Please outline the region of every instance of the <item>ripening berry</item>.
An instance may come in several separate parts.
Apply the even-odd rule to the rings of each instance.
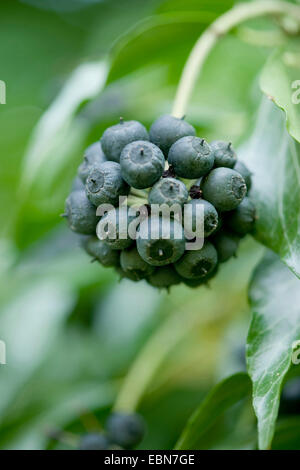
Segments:
[[[245,164],[242,162],[238,160],[235,165],[234,168],[234,170],[241,174],[245,181],[247,188],[248,192],[251,188],[252,180],[251,178],[252,174]]]
[[[244,180],[242,176],[234,170],[223,167],[221,168],[217,168],[211,171],[204,179],[201,184],[201,188],[203,193],[203,198],[207,200],[212,204],[213,204],[218,211],[230,211],[236,208],[242,201],[246,194],[247,188]]]
[[[100,141],[97,141],[89,146],[84,153],[84,158],[81,164],[78,169],[78,175],[84,184],[88,175],[88,174],[93,166],[102,164],[106,161],[106,157],[102,149]]]
[[[124,413],[113,413],[108,419],[106,425],[108,435],[111,441],[112,442],[126,449],[130,449],[137,446],[142,440],[145,434],[146,428],[144,421],[141,416],[135,413],[130,414]]]
[[[191,279],[199,279],[204,278],[208,275],[214,270],[217,265],[218,259],[216,250],[210,241],[205,241],[204,245],[200,250],[196,250],[186,251],[184,255],[175,264],[175,268],[179,275],[184,278]]]
[[[120,117],[120,123],[112,126],[106,129],[102,137],[101,142],[103,150],[106,155],[108,160],[119,162],[121,153],[125,146],[130,143],[139,140],[148,141],[149,137],[148,133],[146,129],[140,122],[136,121],[125,121]]]
[[[130,277],[137,281],[145,278],[153,273],[155,268],[143,260],[139,254],[137,250],[136,246],[133,246],[128,249],[122,251],[120,257],[120,264],[123,272],[130,275]]]
[[[159,148],[150,142],[142,141],[136,141],[126,145],[122,152],[120,159],[121,170],[123,179],[131,186],[138,189],[142,189],[150,187],[160,179],[164,170],[165,160],[163,154]]]
[[[214,278],[217,274],[219,269],[219,264],[217,264],[213,270],[203,278],[192,279],[182,278],[182,282],[186,285],[191,288],[196,288],[200,286],[203,286],[208,285],[210,280]]]
[[[104,434],[100,433],[90,433],[85,435],[80,438],[79,446],[79,450],[106,450],[108,449],[110,444],[108,439]]]
[[[120,207],[106,213],[101,219],[99,226],[100,226],[104,233],[97,233],[98,237],[106,243],[111,249],[116,250],[122,250],[128,248],[133,244],[133,240],[129,237],[128,228],[130,223],[135,217],[130,215],[127,207]]]
[[[177,179],[171,177],[167,177],[161,179],[154,185],[149,193],[148,200],[149,204],[166,204],[170,206],[176,204],[182,205],[187,202],[189,194],[187,189],[184,183]]]
[[[185,228],[190,227],[197,237],[199,237],[203,234],[205,238],[209,236],[217,229],[218,225],[218,214],[215,208],[212,204],[207,201],[203,199],[191,199],[187,204],[185,208],[184,217]],[[197,234],[197,218],[199,213],[203,214],[203,220],[204,224],[201,228],[201,232]],[[200,209],[196,210],[198,206]]]
[[[170,149],[168,157],[168,161],[174,170],[176,175],[182,177],[182,178],[195,179],[207,174],[212,168],[214,164],[214,157],[210,147],[205,140],[194,136],[188,136],[180,139],[175,142]]]
[[[212,151],[214,158],[214,167],[227,167],[232,169],[235,165],[237,161],[236,154],[230,142],[218,141],[214,141],[210,143]]]
[[[120,165],[116,162],[108,161],[99,166],[94,166],[90,171],[87,178],[85,187],[87,196],[92,203],[96,206],[107,203],[114,205],[118,205],[120,196],[127,196],[130,190],[130,188],[123,178],[122,178]]]
[[[115,268],[115,271],[119,274],[120,280],[125,279],[123,278],[128,279],[134,282],[140,282],[137,279],[135,274],[130,272],[131,271],[123,271],[123,270],[120,266]]]
[[[226,223],[229,228],[235,233],[241,236],[243,236],[252,231],[254,227],[256,216],[255,206],[251,200],[247,197],[245,197],[239,206],[233,211],[229,213],[226,219]]]
[[[295,377],[287,381],[283,388],[282,393],[280,404],[280,413],[288,415],[300,415],[300,377]]]
[[[156,120],[152,125],[149,133],[150,137],[150,141],[159,147],[163,152],[166,158],[167,158],[170,147],[179,139],[185,136],[194,136],[196,132],[193,126],[192,126],[183,119],[176,118],[170,115],[163,115]]]
[[[77,190],[71,193],[68,197],[66,201],[65,210],[65,215],[68,221],[69,227],[74,231],[78,233],[89,235],[96,233],[96,227],[99,220],[99,217],[96,216],[96,209],[91,203],[88,199],[84,191]]]
[[[147,279],[148,283],[153,286],[159,288],[169,288],[170,286],[179,284],[182,280],[172,265],[158,267]]]
[[[140,255],[146,262],[153,266],[161,266],[173,263],[179,259],[183,255],[185,248],[185,242],[183,228],[179,222],[175,220],[164,219],[161,217],[149,217],[140,224],[137,242],[137,248]],[[167,236],[165,231],[170,231]]]
[[[234,234],[227,231],[222,230],[213,237],[212,241],[217,251],[218,255],[218,259],[220,263],[225,262],[231,258],[231,257],[235,256],[239,245],[240,240],[238,236]]]
[[[71,188],[71,192],[81,190],[85,191],[85,186],[83,182],[79,176],[76,176],[73,180]]]
[[[93,236],[88,238],[88,239],[84,241],[83,245],[88,254],[92,256],[95,260],[97,259],[102,265],[106,267],[119,266],[120,259],[120,255],[118,250],[113,250],[108,244],[103,241],[98,239],[96,236]]]

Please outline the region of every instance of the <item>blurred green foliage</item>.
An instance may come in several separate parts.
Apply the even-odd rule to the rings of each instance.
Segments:
[[[204,397],[220,379],[245,369],[243,349],[250,319],[247,297],[247,288],[252,271],[262,254],[262,247],[250,238],[243,242],[237,259],[224,266],[209,290],[175,287],[170,294],[158,292],[142,282],[137,285],[125,280],[119,283],[113,271],[88,263],[88,258],[80,249],[77,237],[71,234],[59,217],[84,148],[100,137],[104,129],[122,116],[141,120],[147,127],[159,114],[170,111],[177,83],[188,52],[199,35],[209,23],[235,3],[230,0],[121,0],[85,1],[67,2],[32,0],[7,0],[1,2],[0,57],[0,79],[7,83],[7,105],[0,105],[1,151],[0,189],[2,226],[0,244],[0,339],[6,340],[8,364],[0,367],[0,448],[35,449],[67,447],[49,439],[49,433],[57,428],[79,434],[95,427],[95,418],[103,424],[134,361],[147,356],[146,351],[156,334],[163,345],[165,330],[172,339],[170,348],[159,347],[156,352],[156,367],[146,360],[145,367],[153,368],[153,376],[140,400],[139,409],[148,423],[148,434],[140,447],[152,449],[170,449],[175,445],[188,418]],[[228,138],[237,146],[245,141],[251,133],[261,98],[258,83],[259,74],[272,50],[268,45],[255,46],[248,36],[237,30],[219,42],[208,59],[189,108],[188,119],[206,139]],[[258,442],[250,400],[244,399],[222,414],[207,432],[202,448],[255,448]],[[299,447],[299,426],[287,420],[279,424],[274,443],[275,448]],[[258,20],[249,24],[249,28],[277,30],[277,26],[267,21]]]

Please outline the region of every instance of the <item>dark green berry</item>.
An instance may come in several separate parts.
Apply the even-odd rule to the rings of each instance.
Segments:
[[[139,254],[137,250],[136,245],[130,248],[121,252],[120,261],[121,267],[124,273],[129,273],[132,278],[137,281],[145,278],[153,273],[155,268],[144,261]]]
[[[189,287],[192,288],[196,288],[203,285],[208,285],[210,280],[216,276],[218,272],[219,266],[219,264],[217,264],[213,270],[208,274],[204,277],[199,279],[190,279],[182,278],[183,283]]]
[[[173,204],[177,204],[182,205],[188,200],[188,191],[184,183],[179,180],[170,177],[166,177],[159,180],[152,188],[149,194],[148,199],[149,204],[166,204],[170,206]]]
[[[281,398],[280,406],[280,410],[281,414],[290,415],[288,414],[299,415],[300,413],[300,377],[295,377],[291,379],[284,385]]]
[[[191,279],[199,279],[204,278],[208,275],[214,270],[216,266],[218,261],[217,252],[214,246],[209,241],[205,241],[204,245],[200,250],[196,250],[186,251],[184,255],[175,264],[175,268],[179,275],[184,278]]]
[[[118,205],[120,196],[124,196],[128,195],[130,188],[123,178],[122,178],[120,165],[116,162],[108,161],[99,166],[94,166],[90,171],[86,181],[86,193],[88,198],[95,206],[99,206],[101,204],[109,203],[113,205]]]
[[[108,439],[104,434],[98,433],[90,433],[85,435],[80,438],[79,446],[79,450],[106,450],[108,449],[110,444]]]
[[[227,167],[232,169],[235,165],[237,160],[236,154],[233,148],[231,143],[222,141],[214,141],[210,143],[214,158],[214,166],[217,167]]]
[[[234,170],[241,174],[245,181],[248,191],[251,189],[252,179],[251,180],[251,175],[252,175],[250,171],[244,163],[238,160],[235,165],[234,168]]]
[[[107,159],[117,162],[119,162],[121,153],[125,146],[130,143],[139,140],[148,141],[149,137],[148,133],[146,129],[140,122],[136,121],[125,121],[121,118],[119,124],[110,127],[106,129],[102,137],[101,141],[104,152],[107,156]]]
[[[166,266],[162,266],[158,268],[156,268],[154,272],[148,277],[148,283],[153,286],[159,288],[167,288],[173,285],[175,285],[179,284],[182,280],[174,268],[173,265],[168,265]]]
[[[223,227],[224,225],[224,215],[220,213],[218,213],[218,224],[216,230],[215,229],[214,234],[218,233]]]
[[[185,248],[185,242],[183,228],[181,224],[176,220],[164,219],[161,217],[154,217],[152,216],[145,220],[140,224],[137,242],[137,248],[140,255],[146,262],[154,266],[163,266],[175,262],[183,255]],[[169,235],[165,234],[164,230],[169,230]]]
[[[120,278],[120,280],[125,279],[123,278],[128,279],[135,282],[139,282],[138,281],[135,274],[129,271],[122,271],[124,270],[120,267],[116,267],[115,269],[118,274],[119,274]]]
[[[85,186],[83,182],[79,176],[75,177],[72,183],[71,191],[83,190],[83,191],[85,190]]]
[[[182,278],[182,283],[191,288],[196,288],[205,284],[206,280],[201,278],[199,279],[192,279]]]
[[[145,434],[146,427],[144,421],[140,415],[136,414],[117,413],[113,413],[108,419],[106,425],[107,430],[109,437],[113,443],[118,445],[126,449],[130,449],[136,447],[142,440]]]
[[[183,119],[179,119],[170,115],[163,115],[156,120],[152,125],[149,133],[151,142],[158,146],[164,153],[167,158],[169,150],[174,143],[179,139],[185,136],[194,136],[196,132],[193,126],[192,126]]]
[[[227,231],[222,230],[215,235],[212,240],[218,254],[218,259],[220,263],[225,262],[231,258],[232,256],[236,256],[236,254],[239,244],[240,240],[238,236],[234,234]]]
[[[239,206],[233,211],[229,213],[226,219],[227,226],[235,233],[241,236],[245,235],[253,230],[255,222],[256,217],[255,212],[255,207],[252,201],[247,197],[245,197]]]
[[[78,175],[85,184],[88,174],[93,166],[98,165],[106,161],[106,157],[102,149],[100,141],[97,141],[91,145],[85,150],[84,154],[84,158],[82,163],[78,169]]]
[[[162,152],[157,146],[149,142],[139,140],[126,145],[121,154],[120,161],[122,176],[127,183],[134,188],[141,189],[148,188],[158,181],[162,175],[164,170],[165,160]]]
[[[118,266],[120,259],[119,251],[115,250],[112,250],[108,244],[101,240],[96,237],[91,237],[84,241],[84,247],[88,254],[90,254],[93,258],[98,260],[103,266],[107,267]]]
[[[247,190],[245,182],[242,176],[234,170],[221,167],[223,168],[217,168],[211,171],[204,179],[201,184],[201,188],[203,193],[203,198],[213,204],[218,211],[230,211],[236,208],[241,202],[245,196]]]
[[[184,178],[195,179],[207,174],[212,168],[214,164],[214,157],[210,147],[205,140],[194,136],[186,136],[176,141],[169,150],[168,161],[171,166],[172,165],[176,175]]]
[[[129,236],[128,229],[129,223],[136,217],[130,215],[127,207],[121,207],[115,209],[108,212],[102,217],[98,227],[97,234],[99,239],[103,240],[107,244],[114,250],[122,250],[128,248],[133,244],[133,240]],[[104,236],[104,234],[100,233],[100,227],[105,233],[109,236]]]
[[[84,191],[77,190],[71,193],[68,197],[66,201],[65,211],[65,215],[68,220],[69,225],[72,230],[78,233],[89,235],[96,233],[96,227],[99,220],[99,217],[96,216],[96,209],[93,205],[88,199]]]
[[[218,214],[215,208],[212,204],[207,201],[203,199],[191,199],[185,207],[184,216],[185,228],[191,229],[195,234],[195,236],[202,237],[201,236],[207,237],[213,233],[217,229],[218,225]],[[203,229],[203,234],[201,233],[196,233],[198,227],[196,223],[197,219],[197,214],[201,211],[199,211],[198,207],[203,208],[203,216],[204,227],[201,225],[201,232]]]

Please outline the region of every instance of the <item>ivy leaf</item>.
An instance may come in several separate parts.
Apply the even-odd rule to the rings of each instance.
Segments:
[[[239,373],[225,379],[213,388],[213,389],[199,407],[190,418],[179,439],[175,447],[178,450],[194,450],[199,448],[201,439],[207,431],[226,410],[244,398],[251,392],[251,383],[247,374]]]
[[[172,73],[170,77],[174,83],[178,81],[182,68],[191,49],[197,39],[207,26],[226,10],[232,7],[233,0],[218,1],[214,3],[206,1],[201,3],[201,10],[196,2],[180,2],[167,2],[160,7],[158,13],[141,21],[118,39],[113,48],[111,57],[112,61],[108,78],[108,82],[114,81],[142,67],[148,67],[152,64],[166,66],[172,69]]]
[[[281,386],[285,376],[289,369],[292,361],[293,343],[300,338],[300,281],[280,260],[274,253],[268,252],[256,269],[254,273],[250,289],[250,302],[253,313],[247,343],[247,355],[248,371],[253,383],[253,404],[258,421],[259,443],[259,449],[269,449],[271,445],[279,406]]]
[[[293,416],[281,420],[276,427],[276,431],[272,447],[273,450],[289,450],[291,449],[296,450],[300,449],[300,416]]]
[[[294,50],[296,44],[292,42],[293,48],[285,49],[276,51],[268,60],[264,68],[260,78],[260,85],[263,92],[271,98],[286,114],[287,128],[290,135],[300,142],[300,91],[299,42],[297,42],[297,46]]]
[[[22,174],[22,178],[20,184],[23,191],[28,189],[36,180],[38,174],[43,172],[47,175],[44,180],[44,184],[49,183],[50,175],[54,179],[62,165],[66,165],[66,160],[65,155],[70,155],[81,136],[87,131],[82,123],[72,134],[72,124],[74,127],[74,118],[77,110],[81,103],[94,97],[101,91],[105,83],[107,72],[107,66],[105,62],[101,61],[83,64],[76,68],[56,99],[43,115],[39,121],[33,133],[29,147],[25,155]]]
[[[250,194],[256,206],[257,212],[257,221],[254,235],[258,240],[278,254],[281,258],[296,275],[300,278],[300,144],[287,133],[283,112],[268,99],[264,97],[259,111],[255,129],[252,136],[240,150],[240,156],[245,162],[253,174],[253,187]]]

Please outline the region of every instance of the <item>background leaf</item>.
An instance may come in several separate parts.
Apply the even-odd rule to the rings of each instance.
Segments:
[[[300,416],[294,416],[292,417],[283,419],[277,424],[273,442],[272,447],[273,450],[280,450],[299,449],[300,441]]]
[[[286,114],[287,126],[290,135],[300,142],[300,77],[300,64],[299,41],[291,44],[289,48],[280,49],[271,56],[264,67],[260,80],[260,84],[263,92],[271,98]]]
[[[230,407],[238,402],[249,394],[251,390],[251,383],[248,376],[245,374],[241,373],[232,376],[226,379],[216,386],[209,394],[200,406],[195,412],[189,420],[176,445],[176,450],[194,450],[199,449],[201,442],[201,438],[214,423],[221,414]]]
[[[107,66],[105,62],[87,63],[79,66],[73,73],[57,97],[41,118],[33,132],[30,144],[24,158],[24,164],[20,183],[23,197],[25,192],[34,181],[40,181],[39,171],[41,167],[48,176],[41,185],[46,190],[45,183],[50,183],[57,175],[57,173],[61,166],[67,165],[70,151],[78,141],[73,137],[74,129],[72,134],[72,125],[74,126],[74,116],[77,109],[81,103],[94,97],[101,91],[105,84],[107,73]],[[85,127],[82,123],[82,129],[75,128],[76,134],[84,131]],[[49,179],[49,170],[51,176]]]
[[[141,21],[117,40],[112,50],[112,62],[108,82],[113,81],[129,73],[133,73],[142,66],[163,65],[169,67],[169,78],[176,83],[188,54],[194,43],[208,25],[217,17],[233,5],[233,0],[226,0],[222,2],[217,1],[213,4],[203,0],[196,6],[195,2],[165,2],[158,8],[158,13]]]
[[[257,120],[253,134],[250,138],[240,149],[239,154],[253,173],[253,185],[251,194],[256,206],[258,219],[256,223],[255,236],[258,240],[278,254],[281,258],[298,277],[300,277],[300,144],[289,135],[286,129],[283,112],[265,97],[260,107]]]
[[[292,343],[300,338],[300,281],[279,259],[274,253],[269,252],[263,259],[255,271],[250,289],[250,302],[253,314],[247,342],[247,354],[248,370],[253,383],[253,404],[258,419],[259,445],[260,449],[267,449],[271,446],[279,405],[281,387],[285,376],[291,366]]]

